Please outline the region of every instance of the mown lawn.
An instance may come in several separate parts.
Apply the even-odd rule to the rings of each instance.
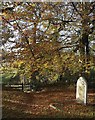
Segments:
[[[87,99],[88,97],[88,104],[86,105],[87,106],[76,103],[75,94],[75,89],[72,89],[72,90],[68,88],[67,89],[52,87],[50,88],[46,88],[42,91],[36,92],[24,93],[24,92],[11,89],[9,90],[3,90],[2,99],[3,97],[3,107],[2,111],[3,115],[3,118],[24,118],[22,119],[31,118],[92,118],[94,117],[95,119],[95,92],[91,90],[88,90],[88,94]]]

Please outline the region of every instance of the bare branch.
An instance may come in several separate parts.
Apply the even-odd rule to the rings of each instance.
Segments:
[[[72,4],[77,13],[82,17],[82,15],[78,10],[75,5],[73,1]]]

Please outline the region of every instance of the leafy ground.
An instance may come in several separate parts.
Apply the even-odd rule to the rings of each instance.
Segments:
[[[3,118],[24,118],[22,119],[31,118],[91,118],[95,117],[95,92],[91,90],[88,90],[88,104],[86,105],[82,105],[78,103],[76,103],[75,96],[75,90],[70,88],[64,89],[61,87],[59,88],[53,87],[49,88],[45,88],[43,91],[27,93],[24,92],[11,89],[12,90],[3,90],[3,95],[2,93],[3,101],[3,108],[2,110],[3,114]]]

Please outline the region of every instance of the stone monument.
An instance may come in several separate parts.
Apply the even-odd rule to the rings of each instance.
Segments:
[[[76,99],[78,103],[81,103],[86,105],[87,103],[87,84],[86,80],[82,77],[81,77],[77,80],[76,93]]]

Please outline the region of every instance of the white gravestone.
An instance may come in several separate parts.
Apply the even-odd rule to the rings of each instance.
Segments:
[[[82,77],[80,77],[77,81],[76,95],[76,99],[78,103],[82,103],[86,105],[87,103],[87,84],[86,80]]]

